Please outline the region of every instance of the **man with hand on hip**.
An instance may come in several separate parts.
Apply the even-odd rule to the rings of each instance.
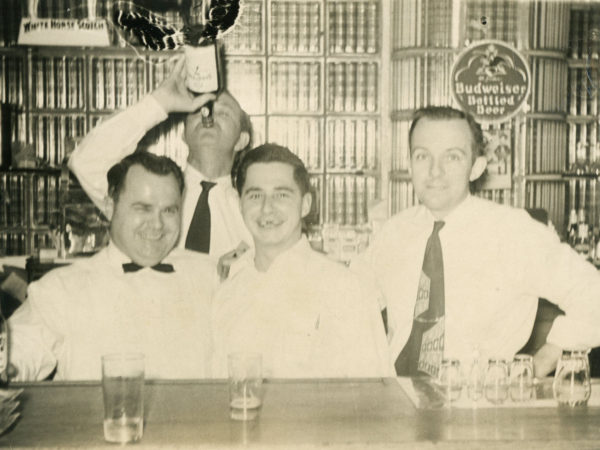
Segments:
[[[566,314],[556,318],[545,345],[533,356],[537,376],[544,376],[554,368],[562,347],[600,345],[600,277],[594,267],[586,262],[547,227],[532,219],[525,210],[508,207],[472,196],[468,187],[482,175],[486,167],[483,137],[480,127],[469,114],[449,107],[429,107],[416,111],[409,133],[410,161],[413,188],[421,204],[405,210],[390,219],[372,241],[367,251],[353,262],[352,269],[379,290],[380,306],[387,311],[389,348],[397,374],[405,376],[426,375],[437,376],[442,358],[457,358],[467,365],[476,354],[481,358],[498,357],[510,360],[526,343],[531,333],[540,296],[556,303]]]

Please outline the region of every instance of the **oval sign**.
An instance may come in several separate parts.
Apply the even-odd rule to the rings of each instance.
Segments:
[[[531,78],[528,63],[516,49],[502,41],[486,40],[474,43],[458,55],[453,65],[451,75],[451,84],[452,94],[456,102],[466,111],[470,113],[480,122],[502,122],[508,120],[518,112],[525,102],[529,94]]]

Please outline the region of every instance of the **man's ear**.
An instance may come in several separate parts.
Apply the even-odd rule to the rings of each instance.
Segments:
[[[104,212],[108,220],[111,222],[114,211],[114,201],[111,197],[107,195],[104,199]]]
[[[244,131],[242,131],[239,138],[234,147],[234,152],[237,152],[244,149],[249,144],[250,136],[248,132]]]
[[[302,211],[301,217],[304,218],[310,213],[312,204],[312,195],[310,192],[306,192],[308,193],[305,193],[302,199],[302,208],[301,213]]]
[[[487,158],[484,156],[478,156],[475,160],[472,166],[469,178],[471,182],[476,180],[482,175],[486,168],[487,164]]]

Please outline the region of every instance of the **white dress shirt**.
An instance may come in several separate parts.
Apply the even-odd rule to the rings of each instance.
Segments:
[[[248,251],[232,267],[228,280],[221,285],[213,301],[213,323],[215,347],[215,376],[227,377],[227,354],[231,352],[257,352],[263,355],[263,373],[265,377],[369,377],[388,376],[391,372],[383,327],[376,299],[365,294],[357,280],[345,267],[312,250],[304,237],[298,243],[278,257],[265,273],[255,269],[253,250]]]
[[[71,155],[68,164],[89,197],[100,210],[106,213],[105,200],[108,188],[106,174],[112,166],[126,156],[134,152],[140,140],[151,128],[164,121],[168,116],[152,95],[147,95],[141,101],[127,109],[112,116],[97,126],[84,138]],[[187,234],[201,190],[200,182],[205,180],[217,183],[209,192],[209,206],[211,213],[211,234],[209,254],[217,257],[237,247],[241,240],[252,245],[252,239],[241,217],[237,192],[233,186],[229,175],[216,179],[207,178],[188,164],[184,169],[185,183],[182,211],[182,229],[177,247],[184,248]]]
[[[103,354],[117,352],[142,352],[145,356],[146,378],[198,378],[210,376],[211,340],[210,317],[210,300],[218,280],[215,263],[206,255],[176,248],[163,262],[172,264],[176,272],[164,273],[148,268],[129,273],[123,273],[122,263],[131,262],[116,246],[111,244],[90,258],[78,260],[67,267],[54,269],[39,280],[30,284],[26,301],[9,319],[10,341],[10,359],[19,371],[17,380],[42,380],[57,366],[56,380],[101,379],[100,359]]]
[[[439,233],[443,252],[445,295],[445,357],[454,357],[468,363],[476,350],[483,357],[495,356],[509,359],[524,346],[531,333],[540,296],[559,305],[567,315],[557,317],[546,341],[562,347],[600,345],[600,276],[592,265],[586,262],[546,226],[530,218],[526,211],[501,205],[475,197],[469,196],[444,219],[445,225]],[[351,269],[377,287],[382,308],[387,307],[389,345],[391,358],[395,360],[405,345],[411,330],[418,284],[427,240],[432,231],[434,218],[424,206],[420,205],[403,211],[389,220],[374,238],[368,249],[353,262]]]

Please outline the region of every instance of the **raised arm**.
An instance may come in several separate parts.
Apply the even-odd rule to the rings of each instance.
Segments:
[[[99,209],[106,213],[104,201],[107,193],[107,185],[106,174],[112,165],[119,161],[124,157],[134,152],[138,143],[149,130],[166,119],[169,113],[176,112],[191,112],[197,110],[208,101],[214,99],[214,95],[210,94],[194,97],[185,86],[185,71],[184,60],[180,59],[167,79],[150,94],[146,96],[136,104],[127,109],[112,116],[98,125],[84,138],[71,155],[68,163],[69,167],[77,177],[81,185],[90,198]]]

